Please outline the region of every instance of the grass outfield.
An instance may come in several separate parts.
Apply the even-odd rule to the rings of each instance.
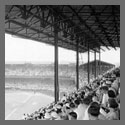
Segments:
[[[13,77],[15,78],[5,78],[5,120],[17,120],[22,119],[23,114],[26,113],[32,113],[40,108],[45,106],[50,103],[54,101],[54,80],[51,78],[17,78]],[[64,93],[68,93],[74,90],[75,89],[75,85],[74,80],[65,78],[63,78],[59,80],[60,94],[60,99]],[[35,91],[35,95],[34,93]]]
[[[40,108],[45,106],[54,101],[54,98],[43,94],[42,93],[38,93],[30,92],[22,91],[6,90],[5,95],[5,120],[18,120],[22,119],[23,114],[26,113],[32,113]]]

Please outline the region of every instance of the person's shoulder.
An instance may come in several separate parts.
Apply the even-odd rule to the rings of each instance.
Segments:
[[[109,121],[110,120],[117,119],[117,114],[114,112],[109,112],[106,117]]]
[[[99,120],[106,120],[106,118],[103,114],[99,114],[98,119]]]

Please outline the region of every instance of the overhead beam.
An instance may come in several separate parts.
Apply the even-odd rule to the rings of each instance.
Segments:
[[[97,14],[96,13],[94,8],[90,5],[89,7],[90,7],[95,16],[96,20],[104,33],[106,38],[112,47],[116,50],[115,46],[111,40],[110,39],[106,31],[105,31],[103,26],[100,22]]]
[[[103,42],[99,36],[94,33],[95,32],[91,30],[91,29],[86,23],[78,14],[69,4],[68,6],[77,17],[82,24],[84,24],[87,29],[89,29],[89,31],[96,37],[94,38],[98,38],[103,45],[107,47],[105,43]]]
[[[117,21],[116,23],[115,12],[114,13],[115,9],[113,5],[112,7],[112,11],[114,18],[115,27],[115,31],[117,34],[117,41],[120,48],[120,43],[119,36],[118,29],[116,25]]]
[[[56,13],[58,12],[51,6],[46,6],[57,15],[62,19],[67,19],[66,15],[65,17],[63,17],[65,16],[60,13]],[[85,33],[87,32],[83,32],[87,37],[91,38],[92,37],[88,36],[89,35]],[[70,24],[76,25],[78,24],[76,24],[70,20],[68,20],[72,23]],[[80,29],[80,27],[77,28],[81,30],[83,29]],[[103,42],[101,43],[105,45]],[[97,43],[94,39],[92,40],[95,41]],[[75,32],[74,33],[75,35]],[[100,44],[100,43],[99,42],[99,44]]]
[[[38,33],[38,32],[41,33],[47,36],[47,37],[54,37],[54,35],[47,33],[44,32],[38,29],[36,29],[27,25],[27,24],[22,24],[22,23],[12,20],[9,21],[20,26],[22,26],[22,27],[27,27],[29,29],[32,30]],[[70,43],[65,40],[64,40],[62,38],[58,38],[60,40],[66,43],[69,43],[69,44],[75,45],[74,43]],[[79,48],[83,49],[82,47]],[[85,49],[85,48],[84,49]],[[87,49],[87,48],[86,49]]]

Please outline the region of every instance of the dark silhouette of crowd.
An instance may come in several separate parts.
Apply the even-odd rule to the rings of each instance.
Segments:
[[[108,71],[100,77],[96,78],[94,81],[87,85],[81,88],[80,89],[69,94],[68,95],[64,94],[62,98],[56,103],[53,102],[46,107],[43,107],[41,108],[37,111],[31,114],[24,114],[24,120],[120,120],[120,67],[118,67]]]

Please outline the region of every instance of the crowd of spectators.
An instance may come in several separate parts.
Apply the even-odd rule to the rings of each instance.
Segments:
[[[80,88],[80,89],[69,94],[68,95],[64,94],[62,98],[56,103],[54,103],[54,102],[48,105],[47,107],[41,108],[37,111],[31,114],[24,114],[24,120],[120,120],[120,67],[118,67],[106,72],[101,76],[97,78],[92,82],[89,84],[85,86]]]

